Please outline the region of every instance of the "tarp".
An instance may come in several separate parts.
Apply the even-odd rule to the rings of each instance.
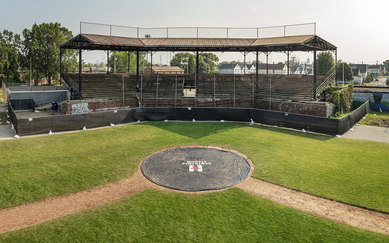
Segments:
[[[173,189],[187,191],[198,191],[222,189],[232,186],[244,180],[249,176],[251,169],[249,162],[241,156],[232,152],[214,148],[196,147],[186,147],[182,148],[175,148],[156,153],[150,156],[144,160],[141,166],[142,173],[151,181],[161,186]]]

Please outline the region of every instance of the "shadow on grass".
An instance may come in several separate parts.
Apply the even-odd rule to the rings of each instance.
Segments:
[[[227,130],[239,128],[243,127],[247,127],[250,125],[247,123],[231,122],[220,123],[222,122],[178,122],[173,121],[169,122],[148,122],[144,125],[149,125],[155,127],[174,133],[184,136],[196,139],[219,133]],[[287,135],[295,136],[322,141],[326,141],[334,137],[327,135],[316,134],[310,133],[304,133],[300,131],[295,130],[291,130],[284,128],[273,127],[257,124],[254,126],[249,126],[252,128],[279,133]]]
[[[170,122],[148,122],[144,125],[149,125],[155,127],[177,134],[195,139],[203,138],[204,137],[222,132],[228,130],[242,127],[247,126],[242,123],[228,122],[223,123],[219,122],[177,122],[174,121]]]

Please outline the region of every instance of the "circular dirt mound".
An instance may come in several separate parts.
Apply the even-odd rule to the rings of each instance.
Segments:
[[[153,182],[161,186],[173,189],[188,191],[195,191],[214,190],[226,188],[234,185],[244,180],[249,176],[251,169],[250,163],[243,157],[235,153],[217,148],[197,147],[183,147],[181,148],[175,148],[155,153],[144,160],[141,166],[141,170],[144,176]]]

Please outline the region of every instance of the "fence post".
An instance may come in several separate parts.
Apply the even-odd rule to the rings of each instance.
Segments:
[[[252,88],[253,86],[252,91],[253,91],[252,96],[253,104],[253,108],[255,108],[255,79],[253,75],[252,79],[253,83],[252,81]]]
[[[143,103],[143,75],[141,75],[141,81],[140,79],[141,83],[141,93],[140,97],[139,108],[141,108],[141,106]]]
[[[177,93],[177,75],[176,73],[175,84],[175,107],[176,107]]]
[[[214,79],[213,92],[214,90],[213,95],[214,107],[216,107],[216,88],[215,90],[216,86],[216,77],[214,73]]]
[[[158,79],[159,77],[157,73],[157,80],[156,78],[157,84],[156,82],[157,87],[156,88],[156,107],[158,107],[158,99],[159,85],[159,80]]]
[[[233,105],[235,108],[236,104],[236,85],[235,72],[233,75]]]
[[[123,104],[123,108],[125,105],[125,87],[124,80],[124,76],[122,73],[122,94]]]

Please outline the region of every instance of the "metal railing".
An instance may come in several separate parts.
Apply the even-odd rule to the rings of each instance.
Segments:
[[[325,88],[331,84],[331,83],[335,81],[336,72],[335,71],[335,66],[336,68],[335,64],[327,73],[325,76],[325,79],[317,86],[316,91],[316,96],[319,97],[322,92],[323,92]]]
[[[151,37],[158,38],[250,38],[273,37],[277,37],[290,35],[309,34],[316,35],[316,22],[273,26],[257,27],[161,27],[151,28],[128,26],[98,23],[86,22],[80,22],[80,33],[89,34],[96,34],[118,36],[123,36],[137,38]]]

